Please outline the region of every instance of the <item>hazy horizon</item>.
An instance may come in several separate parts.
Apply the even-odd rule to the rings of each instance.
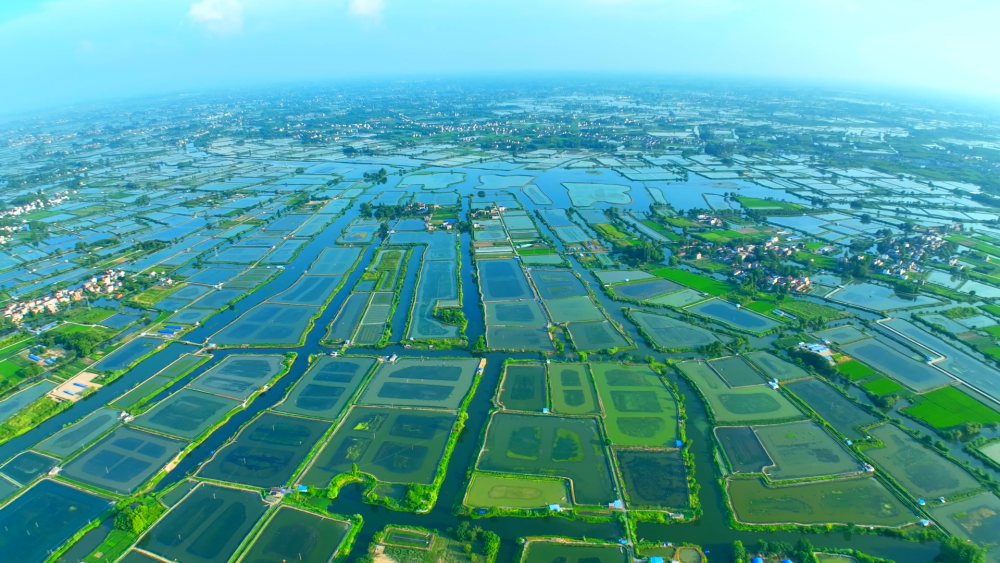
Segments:
[[[803,86],[887,89],[913,95],[942,94],[994,103],[1000,100],[1000,78],[991,72],[988,55],[1000,51],[1000,39],[988,27],[1000,18],[1000,3],[972,0],[945,3],[925,0],[823,1],[816,2],[717,0],[511,0],[504,2],[459,0],[163,0],[151,3],[120,0],[11,0],[0,6],[0,45],[6,50],[8,86],[0,95],[0,114],[10,115],[94,102],[234,88],[340,83],[360,79],[448,80],[463,76],[649,76],[731,81],[735,83],[776,81]]]

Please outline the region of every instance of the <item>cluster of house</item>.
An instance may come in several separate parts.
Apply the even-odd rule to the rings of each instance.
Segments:
[[[55,194],[48,198],[40,198],[24,204],[15,206],[0,212],[0,218],[15,217],[29,213],[48,207],[53,207],[67,200],[71,191],[62,191]]]
[[[30,314],[53,313],[58,312],[60,305],[83,300],[87,293],[106,294],[112,294],[119,290],[122,284],[121,280],[126,275],[123,270],[109,270],[99,276],[95,276],[88,280],[79,288],[60,290],[45,296],[25,301],[14,301],[5,306],[3,310],[3,317],[9,317],[13,323],[20,323],[24,317]]]
[[[766,279],[765,283],[771,286],[783,285],[787,288],[789,293],[800,292],[808,292],[812,287],[812,283],[809,277],[805,276],[796,276],[790,275],[786,276],[778,275],[771,275]]]

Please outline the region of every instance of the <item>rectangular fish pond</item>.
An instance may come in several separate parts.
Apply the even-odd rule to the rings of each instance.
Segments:
[[[595,363],[590,366],[605,412],[605,428],[611,442],[617,446],[674,447],[679,434],[678,408],[674,396],[656,373],[646,366],[633,366],[611,363]]]
[[[940,497],[950,497],[977,490],[982,485],[960,466],[940,455],[891,423],[871,430],[870,434],[885,445],[881,448],[870,448],[863,450],[866,455],[891,476],[908,492],[916,499],[923,499],[929,502]]]
[[[838,441],[825,431],[822,426],[812,421],[803,421],[775,425],[754,427],[754,431],[773,463],[773,466],[764,468],[764,473],[773,481],[832,476],[851,473],[860,473],[863,469],[861,463]]]
[[[687,311],[716,321],[739,330],[757,334],[766,332],[781,326],[780,322],[720,299],[713,299],[688,307]]]
[[[945,373],[920,360],[915,359],[916,354],[911,352],[905,353],[890,345],[880,340],[874,338],[840,347],[843,352],[896,380],[917,392],[922,392],[951,383],[954,379]]]
[[[579,296],[557,299],[553,299],[543,300],[548,311],[553,323],[592,321],[604,320],[604,315],[601,311],[593,302],[589,296]]]
[[[331,275],[317,276],[304,274],[288,289],[268,299],[268,303],[274,303],[290,305],[322,306],[329,301],[342,281],[344,277]]]
[[[503,300],[508,301],[535,298],[519,262],[512,259],[478,260],[478,278],[484,301],[494,301]]]
[[[341,357],[335,358],[324,356],[314,361],[306,372],[297,382],[282,402],[272,409],[276,411],[333,421],[338,419],[349,401],[376,362],[375,358],[361,357]]]
[[[616,296],[640,301],[644,301],[673,292],[682,288],[680,284],[664,279],[653,279],[614,285],[610,288]]]
[[[737,521],[749,524],[777,524],[794,523],[806,525],[843,524],[853,524],[862,526],[898,527],[917,522],[920,517],[874,478],[865,478],[830,481],[819,481],[780,487],[767,487],[761,479],[729,479],[727,490]]]
[[[25,451],[15,456],[0,467],[0,475],[23,486],[28,484],[38,477],[47,473],[51,469],[57,465],[58,460],[45,455],[30,451]]]
[[[320,312],[320,308],[313,306],[293,306],[270,303],[263,303],[253,308],[211,337],[210,341],[221,346],[241,346],[245,344],[252,346],[275,345],[297,345],[314,317]]]
[[[554,346],[548,331],[545,327],[524,327],[487,325],[486,338],[487,346],[493,350],[505,350],[546,351],[554,351]]]
[[[828,296],[829,300],[865,309],[881,312],[891,310],[919,307],[939,304],[940,300],[924,295],[908,296],[904,297],[896,294],[894,289],[884,286],[868,283],[850,284]]]
[[[705,362],[685,362],[677,365],[683,374],[692,381],[707,401],[715,421],[721,423],[744,422],[757,422],[790,418],[804,415],[780,391],[772,389],[765,385],[731,388]]]
[[[321,516],[287,506],[281,506],[267,522],[246,553],[239,560],[248,563],[284,563],[289,562],[312,563],[329,563],[337,553],[350,529],[350,523]]]
[[[631,310],[629,314],[630,319],[645,332],[656,346],[662,349],[674,351],[687,350],[710,344],[720,340],[712,331],[695,326],[675,318],[646,311]]]
[[[205,393],[190,389],[181,389],[160,402],[138,417],[130,424],[136,427],[191,440],[195,439],[220,422],[241,405],[240,401]]]
[[[284,365],[285,357],[281,355],[265,355],[231,354],[189,383],[189,388],[242,401],[245,400],[285,369]]]
[[[609,463],[596,421],[592,419],[501,413],[494,414],[488,426],[485,443],[477,464],[479,470],[519,474],[567,478],[573,482],[574,504],[602,505],[617,499],[610,472]]]
[[[262,488],[280,487],[287,485],[295,472],[314,446],[324,435],[331,425],[326,422],[265,412],[240,431],[234,440],[217,451],[210,461],[203,465],[198,474],[202,477],[218,481],[224,481]]]
[[[353,407],[347,416],[307,469],[300,482],[310,486],[326,487],[336,475],[350,472],[355,463],[360,471],[373,475],[378,481],[393,483],[432,483],[456,420],[457,414],[404,409]]]
[[[67,457],[90,443],[95,439],[119,424],[119,412],[109,408],[100,408],[79,421],[65,428],[34,446],[36,450],[63,458]]]
[[[650,507],[657,509],[682,509],[690,506],[686,463],[680,450],[661,451],[645,450],[615,449],[615,454],[623,480],[629,508]]]
[[[532,300],[523,300],[519,301],[499,301],[486,303],[486,321],[488,325],[495,326],[536,327],[544,327],[548,324],[547,318],[536,301]]]
[[[0,535],[0,551],[6,560],[22,563],[41,563],[49,557],[49,552],[61,545],[81,529],[108,509],[108,500],[67,485],[44,479],[0,510],[0,525],[6,531]]]
[[[765,383],[761,373],[755,369],[742,358],[738,356],[729,357],[711,360],[708,363],[725,382],[732,387],[740,387],[758,385]]]
[[[89,371],[103,372],[124,370],[141,358],[152,352],[158,347],[167,344],[166,340],[148,337],[138,337],[123,345],[119,348],[97,362],[90,367]]]
[[[145,432],[128,427],[120,427],[73,459],[64,468],[61,474],[70,479],[119,494],[130,494],[174,458],[188,443],[179,440]]]
[[[541,364],[508,364],[505,369],[499,392],[499,401],[505,410],[535,412],[540,412],[548,405],[545,369]]]
[[[568,544],[562,541],[529,540],[525,547],[519,563],[551,563],[556,560],[562,563],[628,563],[630,560],[623,547],[615,545],[573,544]]]
[[[595,351],[630,347],[630,343],[610,321],[604,320],[593,322],[573,322],[568,324],[567,329],[574,345],[580,351]]]
[[[479,361],[472,359],[431,359],[403,358],[394,363],[385,363],[380,365],[358,402],[359,404],[424,407],[451,409],[457,409],[469,391],[475,378]]]
[[[601,410],[597,400],[593,382],[584,364],[572,364],[550,363],[547,367],[547,378],[553,411],[558,414],[576,415],[593,414],[600,414]]]
[[[30,386],[9,396],[0,402],[0,423],[15,415],[19,411],[44,395],[56,387],[55,383],[45,380]]]
[[[268,507],[257,492],[203,483],[198,486],[164,516],[139,540],[137,547],[167,560],[188,563],[227,563],[246,537],[264,514]]]
[[[961,538],[968,539],[981,545],[988,544],[996,544],[1000,535],[1000,498],[993,494],[986,492],[972,497],[952,502],[942,505],[936,502],[929,502],[928,512],[945,530]]]
[[[714,431],[717,440],[721,447],[730,470],[734,473],[760,473],[766,467],[773,465],[773,462],[761,443],[753,428],[745,426],[739,427],[717,427]]]
[[[332,247],[324,250],[319,256],[311,265],[308,271],[309,275],[345,275],[351,270],[362,254],[364,248],[360,247]]]
[[[534,269],[529,273],[541,299],[557,299],[570,297],[587,296],[588,292],[582,281],[571,271],[561,270],[546,270]]]
[[[870,413],[822,380],[816,379],[807,379],[786,384],[786,388],[797,396],[834,428],[849,439],[863,439],[867,433],[860,432],[859,428],[877,422],[879,418]]]
[[[765,351],[755,351],[744,354],[743,357],[748,360],[761,371],[763,372],[767,379],[776,379],[780,381],[793,380],[808,377],[809,373],[802,368],[792,363]]]

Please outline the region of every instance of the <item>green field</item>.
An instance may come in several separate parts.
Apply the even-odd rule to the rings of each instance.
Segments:
[[[899,392],[905,388],[895,381],[885,377],[880,376],[863,384],[862,387],[870,393],[876,395],[881,396]]]
[[[696,290],[716,296],[731,292],[736,288],[733,285],[725,281],[717,280],[682,270],[670,268],[661,268],[651,272],[653,275],[679,283]]]
[[[835,267],[837,264],[836,260],[830,257],[818,254],[803,251],[795,252],[794,261],[805,264],[807,263],[819,268],[831,269]]]
[[[674,232],[670,229],[653,220],[648,219],[639,221],[646,226],[667,238],[673,241],[683,240],[683,237]]]
[[[678,411],[675,399],[656,373],[646,366],[630,366],[619,364],[602,363],[589,365],[605,412],[605,428],[612,443],[619,446],[672,447],[678,436]]]
[[[845,313],[834,308],[824,305],[801,300],[786,299],[773,304],[773,307],[782,311],[793,315],[799,319],[810,321],[821,321],[825,322],[843,317]]]
[[[926,422],[935,428],[942,429],[954,427],[969,422],[976,422],[981,424],[1000,423],[1000,413],[956,387],[945,387],[919,396],[919,404],[903,409],[906,413]]]
[[[876,373],[875,371],[866,365],[850,359],[849,361],[837,364],[836,369],[838,372],[853,381],[865,378]]]
[[[788,202],[771,200],[767,200],[759,198],[749,197],[738,197],[736,198],[743,207],[750,209],[770,209],[793,210],[797,210],[803,208],[800,205]]]
[[[484,508],[504,507],[509,508],[539,508],[554,504],[569,505],[568,490],[566,482],[562,480],[533,479],[510,477],[489,474],[477,473],[471,479],[464,503],[469,507]]]

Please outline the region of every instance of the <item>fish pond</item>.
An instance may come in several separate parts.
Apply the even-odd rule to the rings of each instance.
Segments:
[[[306,372],[295,384],[287,396],[274,410],[280,412],[324,419],[332,421],[338,419],[351,398],[373,366],[377,361],[373,358],[358,357],[346,358],[335,358],[324,356],[314,361]]]
[[[120,427],[70,461],[63,469],[62,474],[68,478],[109,491],[121,494],[130,494],[169,462],[185,447],[186,443],[179,440],[145,432],[128,427]]]
[[[562,563],[628,563],[630,558],[621,546],[611,545],[579,544],[568,544],[563,541],[530,540],[526,545],[519,563],[551,563],[555,561]]]
[[[598,363],[589,365],[604,409],[605,428],[612,443],[618,446],[672,447],[679,434],[678,410],[676,399],[657,374],[648,367],[606,363]]]
[[[545,367],[538,364],[511,364],[506,367],[499,394],[499,402],[506,410],[536,412],[540,412],[548,405]]]
[[[781,326],[780,322],[722,300],[718,299],[714,299],[688,307],[687,311],[722,323],[742,331],[753,333],[763,333]]]
[[[907,433],[892,424],[888,424],[871,430],[870,434],[885,445],[881,448],[868,448],[863,452],[898,482],[916,499],[925,499],[929,502],[940,497],[950,497],[974,491],[982,486],[960,466],[935,452]]]
[[[477,466],[481,470],[529,475],[537,475],[567,478],[573,482],[574,503],[596,505],[608,503],[617,498],[609,469],[609,463],[596,421],[592,419],[498,413],[492,417],[487,430],[486,439]]]
[[[678,365],[683,374],[691,380],[705,398],[716,421],[722,423],[776,420],[802,416],[801,412],[783,395],[777,390],[773,390],[765,385],[732,388],[704,362],[685,362]]]
[[[305,563],[329,563],[337,553],[351,527],[350,523],[320,516],[287,506],[280,506],[267,522],[246,553],[239,560],[248,563],[285,563],[290,561]]]
[[[586,366],[582,364],[570,364],[550,363],[547,369],[547,380],[550,392],[553,411],[559,414],[575,415],[600,414],[601,410],[596,398],[596,392]]]
[[[786,384],[786,388],[798,397],[817,413],[836,430],[850,439],[860,439],[865,437],[866,433],[861,432],[859,428],[867,426],[876,422],[881,419],[870,413],[859,405],[824,381],[817,379],[807,379]]]
[[[45,479],[41,481],[14,500],[0,509],[0,525],[6,531],[0,535],[0,552],[5,560],[21,563],[40,563],[49,557],[49,551],[62,544],[108,508],[108,500],[66,485]]]
[[[371,474],[381,482],[430,484],[439,469],[439,463],[458,415],[450,413],[403,409],[354,407],[307,469],[300,482],[310,486],[326,487],[337,474],[352,472],[353,464],[357,465],[359,471]]]
[[[668,350],[688,350],[707,345],[720,340],[718,337],[709,330],[690,324],[675,318],[645,311],[630,311],[629,315],[633,321],[647,333],[654,344],[660,348]]]
[[[476,472],[471,479],[464,501],[464,505],[475,508],[510,508],[525,509],[542,508],[556,503],[567,507],[571,504],[569,497],[570,492],[567,482],[562,479],[549,479],[508,476]]]
[[[819,481],[780,487],[767,487],[760,478],[732,479],[728,482],[727,489],[737,520],[749,524],[772,524],[795,523],[807,525],[834,523],[850,523],[861,526],[897,527],[916,522],[920,518],[893,494],[874,478],[869,478],[829,481]]]
[[[325,422],[270,413],[264,413],[241,431],[231,443],[215,453],[214,457],[199,470],[200,476],[208,479],[231,482],[254,487],[265,488],[285,486],[313,448],[324,435],[331,425]]]
[[[458,360],[405,358],[391,364],[386,363],[379,366],[358,402],[359,404],[426,407],[457,409],[469,391],[475,378],[478,361],[471,359]]]
[[[169,561],[183,561],[187,563],[225,563],[231,558],[247,536],[264,514],[268,507],[257,492],[203,483],[199,485],[152,527],[138,542],[137,547]]]
[[[135,419],[132,426],[191,440],[195,439],[224,419],[231,412],[242,404],[238,401],[189,389],[182,389],[163,400]]]
[[[832,476],[862,471],[861,465],[844,446],[826,432],[818,423],[811,421],[804,421],[777,425],[755,427],[754,431],[774,465],[764,469],[764,473],[772,480],[786,480]]]
[[[686,508],[690,505],[687,475],[687,468],[682,452],[678,450],[661,451],[645,450],[616,449],[615,454],[624,484],[629,508],[648,507],[659,509],[681,509]]]

